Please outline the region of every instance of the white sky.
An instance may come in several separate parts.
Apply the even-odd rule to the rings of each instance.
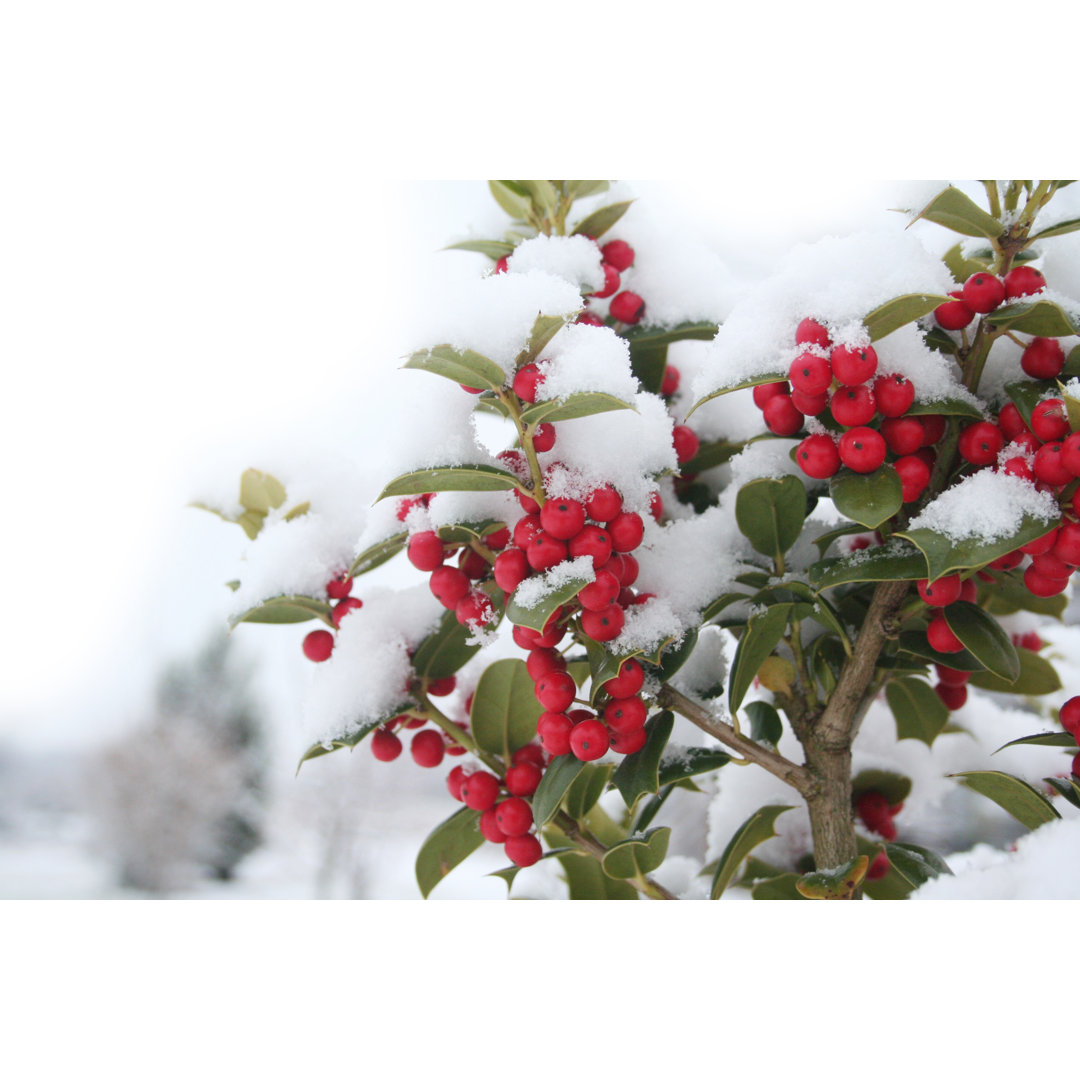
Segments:
[[[145,5],[44,3],[6,9],[0,24],[0,136],[5,162],[0,174],[0,355],[5,376],[0,471],[5,511],[0,589],[7,606],[1,630],[0,737],[38,745],[99,739],[132,721],[162,659],[186,655],[220,617],[241,545],[240,532],[183,505],[213,478],[228,484],[270,444],[330,454],[341,431],[377,444],[404,327],[438,274],[437,261],[474,256],[436,253],[441,245],[485,219],[500,219],[481,180],[440,182],[429,175],[494,171],[504,142],[519,174],[550,171],[521,111],[478,96],[469,111],[451,112],[468,88],[413,88],[410,69],[382,67],[373,53],[385,24],[348,15],[341,35],[314,20],[298,25],[280,8],[192,4],[173,16]],[[790,243],[852,228],[889,205],[889,187],[846,168],[774,167],[786,154],[783,128],[769,128],[759,148],[740,140],[748,120],[731,113],[732,142],[716,139],[715,168],[682,158],[658,163],[696,173],[696,181],[634,183],[641,196],[695,221],[736,267],[757,275]],[[631,158],[603,158],[601,141],[575,172],[630,171]],[[416,47],[418,67],[438,54],[438,26]],[[801,153],[811,133],[801,130],[789,149],[827,166],[826,144],[816,160]],[[655,120],[655,101],[641,100],[639,118]],[[478,125],[471,140],[456,125],[466,116]],[[641,171],[657,168],[656,154],[637,159]],[[481,50],[494,30],[488,26],[473,43]],[[737,172],[753,161],[756,179]]]

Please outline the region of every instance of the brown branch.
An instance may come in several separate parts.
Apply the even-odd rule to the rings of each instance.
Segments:
[[[813,776],[805,767],[795,764],[776,752],[772,751],[735,731],[731,725],[719,720],[695,702],[686,697],[666,683],[660,690],[658,702],[683,716],[727,747],[736,751],[746,759],[762,767],[797,790],[805,797],[810,797],[815,790],[816,782]]]

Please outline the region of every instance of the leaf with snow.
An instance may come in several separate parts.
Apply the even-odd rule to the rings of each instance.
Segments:
[[[897,297],[883,304],[863,317],[863,324],[868,332],[871,341],[877,341],[903,326],[916,321],[950,299],[946,296],[917,293]]]
[[[633,404],[608,394],[592,391],[586,391],[551,400],[541,401],[527,407],[522,413],[522,421],[527,424],[561,421],[580,418],[616,410],[625,410],[638,411]]]
[[[531,578],[519,585],[513,594],[506,610],[507,616],[512,623],[538,631],[542,631],[551,615],[556,609],[574,599],[582,589],[596,578],[591,565],[591,557],[561,564],[544,575]]]
[[[1002,224],[972,201],[968,196],[953,186],[949,186],[937,195],[912,219],[912,223],[920,219],[931,221],[966,236],[979,237],[994,240],[1005,231]]]
[[[864,879],[869,866],[869,857],[864,854],[857,856],[835,869],[813,871],[802,876],[796,883],[796,889],[805,899],[820,900],[852,899]]]
[[[515,360],[515,368],[519,368],[529,363],[535,362],[552,339],[578,313],[574,312],[568,315],[548,315],[538,314],[525,347],[518,355]]]

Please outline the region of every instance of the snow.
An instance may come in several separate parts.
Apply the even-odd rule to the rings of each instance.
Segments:
[[[590,392],[606,393],[632,405],[641,388],[631,372],[629,344],[608,327],[597,327],[584,324],[571,324],[559,331],[543,352],[543,368],[545,377],[537,396],[538,401],[564,398],[572,394]]]
[[[584,236],[572,236],[564,237],[540,235],[519,244],[508,258],[508,268],[510,272],[523,274],[532,271],[540,271],[562,278],[579,286],[582,291],[591,292],[602,289],[604,282],[600,252],[596,244]]]
[[[737,489],[752,481],[760,479],[781,479],[787,476],[794,476],[805,482],[805,476],[791,457],[791,450],[798,445],[798,440],[781,438],[765,438],[750,444],[730,461],[732,488]]]
[[[970,475],[952,486],[930,503],[908,526],[909,530],[924,528],[932,530],[956,542],[976,538],[987,542],[1006,538],[1017,533],[1025,517],[1031,517],[1049,524],[1060,516],[1057,501],[1050,492],[1037,490],[1034,485],[1016,476],[984,469]]]
[[[582,586],[596,579],[592,556],[583,556],[578,558],[568,559],[542,574],[533,576],[520,583],[514,593],[514,599],[517,604],[526,608],[534,608],[540,605],[545,597],[571,582],[580,582]]]

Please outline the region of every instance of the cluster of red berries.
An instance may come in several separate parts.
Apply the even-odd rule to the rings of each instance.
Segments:
[[[425,768],[435,768],[441,764],[445,756],[460,756],[466,752],[464,747],[435,726],[428,726],[429,722],[426,718],[413,716],[405,713],[393,718],[378,728],[371,736],[370,745],[373,756],[381,762],[391,762],[401,756],[403,745],[397,730],[417,730],[410,743],[410,752],[414,763]],[[428,696],[439,697],[450,695],[456,687],[456,677],[450,676],[445,678],[428,680],[423,688]],[[468,731],[467,724],[458,724],[463,731]]]
[[[938,306],[934,312],[935,319],[944,330],[957,331],[964,329],[972,322],[977,314],[988,314],[1005,302],[1041,292],[1046,286],[1045,276],[1038,270],[1025,264],[1012,269],[1002,279],[985,271],[972,274],[960,289],[948,293],[954,300]],[[1054,377],[1038,375],[1039,378]]]
[[[363,607],[362,600],[350,596],[354,580],[346,573],[341,573],[330,580],[325,587],[329,599],[338,601],[331,608],[331,619],[335,628],[340,628],[341,620],[352,611]],[[334,635],[328,630],[313,630],[305,636],[302,645],[303,654],[313,662],[327,661],[332,653],[335,643]]]
[[[1059,720],[1063,727],[1076,741],[1080,746],[1080,695],[1072,697],[1059,709]],[[1080,780],[1080,752],[1072,758],[1071,773],[1075,779]]]
[[[779,436],[793,436],[802,429],[807,417],[819,417],[827,411],[835,423],[845,430],[838,438],[824,431],[806,436],[796,449],[796,459],[803,472],[814,479],[829,479],[843,466],[859,473],[870,473],[881,467],[892,453],[892,466],[900,476],[904,502],[916,501],[928,485],[935,458],[931,448],[945,432],[945,419],[939,416],[906,416],[916,397],[912,382],[900,374],[877,376],[878,358],[873,346],[855,347],[834,344],[826,327],[810,317],[803,319],[796,330],[795,343],[804,349],[789,366],[788,380],[758,385],[753,390],[753,400],[762,412],[767,428]],[[878,427],[870,426],[880,416]]]
[[[881,791],[869,790],[860,794],[855,801],[855,810],[860,820],[867,829],[883,837],[886,841],[893,842],[898,837],[894,819],[903,807],[903,802],[891,806],[888,799]]]

